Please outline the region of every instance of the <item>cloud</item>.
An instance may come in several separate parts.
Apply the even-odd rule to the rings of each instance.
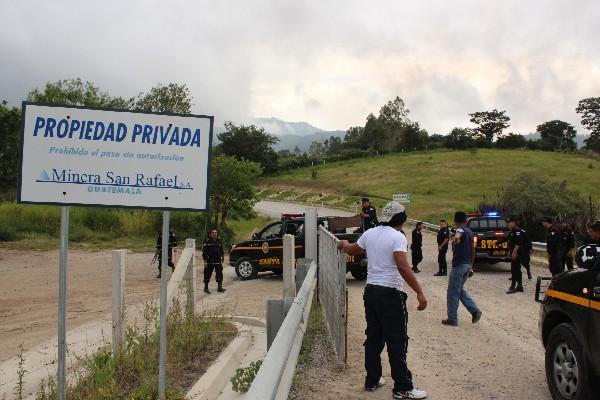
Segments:
[[[75,77],[91,80],[114,95],[130,97],[161,82],[187,83],[195,98],[194,112],[214,114],[218,120],[248,121],[254,116],[274,116],[293,121],[304,120],[325,129],[342,129],[363,123],[369,112],[377,113],[382,104],[398,95],[404,98],[414,120],[433,133],[445,133],[455,126],[469,126],[467,113],[493,108],[506,109],[512,120],[511,130],[529,133],[541,122],[559,118],[575,124],[580,120],[574,110],[580,98],[600,95],[600,47],[596,45],[600,30],[600,2],[585,0],[575,3],[553,0],[487,2],[475,1],[381,1],[369,5],[356,1],[280,1],[258,0],[252,2],[179,0],[170,2],[150,1],[118,1],[88,2],[57,0],[52,2],[0,0],[0,82],[1,96],[15,105],[32,89],[54,80]]]

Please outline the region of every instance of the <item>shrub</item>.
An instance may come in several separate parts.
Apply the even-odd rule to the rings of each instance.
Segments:
[[[234,375],[231,379],[232,387],[234,391],[244,393],[248,391],[259,369],[262,364],[262,360],[253,361],[249,366],[237,369]]]

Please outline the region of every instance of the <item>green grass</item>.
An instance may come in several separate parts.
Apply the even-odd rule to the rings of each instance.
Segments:
[[[144,311],[140,327],[128,327],[126,348],[122,354],[115,355],[107,348],[103,348],[97,353],[82,361],[82,367],[75,374],[75,378],[68,383],[66,398],[77,400],[143,399],[158,399],[158,359],[159,349],[158,306],[148,305]],[[236,327],[218,314],[208,315],[191,315],[182,311],[179,303],[175,303],[169,313],[167,325],[167,400],[183,400],[186,393],[196,381],[208,368],[237,332]],[[57,396],[55,382],[51,379],[48,383],[43,383],[35,397],[39,400],[55,400]]]
[[[135,251],[154,251],[156,237],[160,229],[162,220],[160,211],[116,209],[108,208],[70,207],[69,234],[69,248],[96,250],[111,248],[125,248]],[[25,250],[34,249],[45,250],[57,248],[59,244],[60,220],[60,207],[40,205],[24,205],[11,202],[1,202],[0,207],[0,248]],[[176,211],[171,213],[171,225],[180,241],[190,238],[196,238],[199,246],[204,238],[203,234],[209,227],[206,213]],[[233,232],[232,240],[238,240],[250,236],[252,230],[262,227],[268,220],[263,217],[258,216],[249,220],[229,220],[228,225]]]
[[[353,209],[353,203],[363,196],[370,196],[374,201],[375,205],[379,207],[390,199],[393,193],[412,193],[412,203],[408,205],[409,217],[431,221],[435,221],[442,217],[449,218],[456,209],[473,210],[483,198],[494,199],[508,181],[519,173],[527,172],[557,181],[566,180],[569,187],[579,191],[585,199],[590,195],[595,202],[600,201],[600,160],[583,153],[556,153],[513,150],[480,149],[475,151],[440,151],[390,155],[345,161],[319,166],[316,180],[311,178],[311,167],[292,170],[280,175],[262,178],[261,185],[273,190],[279,185],[285,186],[287,191],[292,184],[298,188],[298,192],[337,194],[346,196],[338,205]]]

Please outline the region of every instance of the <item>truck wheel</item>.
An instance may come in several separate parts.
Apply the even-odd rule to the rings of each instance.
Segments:
[[[237,276],[242,280],[247,280],[255,278],[258,274],[257,270],[250,259],[250,258],[246,257],[242,257],[236,262],[235,267],[235,271]]]
[[[367,277],[367,269],[362,267],[361,267],[360,263],[359,265],[351,267],[350,272],[354,279],[361,281],[365,280]]]
[[[547,381],[550,391],[554,400],[591,400],[591,385],[588,361],[582,350],[582,345],[578,335],[573,325],[564,323],[557,326],[551,331],[546,348],[545,361],[545,366]]]

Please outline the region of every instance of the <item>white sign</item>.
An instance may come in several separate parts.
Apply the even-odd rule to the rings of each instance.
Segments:
[[[213,123],[213,116],[144,113],[131,111],[45,105],[23,102],[23,113],[18,202],[64,205],[86,205],[164,209],[206,210],[208,206],[209,173]]]
[[[409,193],[396,193],[398,194],[393,194],[393,201],[401,203],[410,203],[411,199],[411,194]]]

